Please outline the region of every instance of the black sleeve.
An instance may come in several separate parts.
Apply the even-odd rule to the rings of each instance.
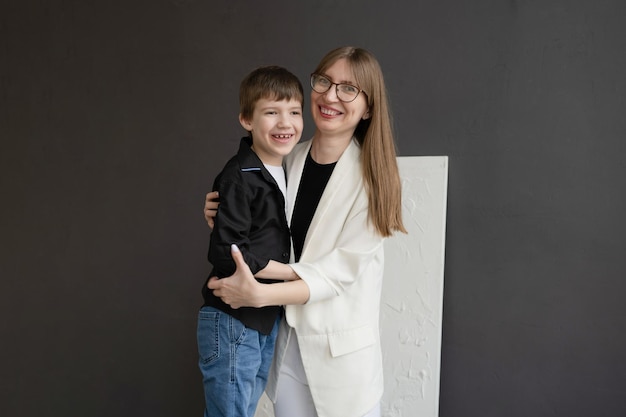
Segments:
[[[250,251],[250,241],[249,236],[252,225],[252,211],[253,197],[247,187],[234,181],[222,181],[218,178],[213,189],[219,191],[220,195],[219,200],[220,204],[215,219],[215,223],[210,241],[208,259],[213,266],[218,277],[231,276],[235,270],[235,265],[230,252],[231,243],[237,244],[241,251],[246,262],[254,274],[267,266],[269,258],[260,258]]]

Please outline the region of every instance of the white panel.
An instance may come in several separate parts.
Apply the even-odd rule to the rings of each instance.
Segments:
[[[438,417],[442,313],[446,206],[447,194],[448,158],[444,156],[434,157],[399,157],[398,161],[403,187],[403,215],[408,234],[398,234],[385,242],[385,279],[382,296],[381,317],[381,332],[385,380],[385,391],[382,403],[382,416],[387,417]],[[273,417],[273,410],[270,402],[264,394],[254,417]]]
[[[383,289],[381,315],[381,332],[385,378],[385,390],[382,409],[384,417],[399,417],[403,416],[438,417],[443,296],[443,284],[448,157],[399,157],[398,161],[403,187],[403,215],[408,234],[398,234],[385,243],[385,280]]]

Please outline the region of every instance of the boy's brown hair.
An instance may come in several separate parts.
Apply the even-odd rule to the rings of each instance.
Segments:
[[[239,99],[240,105],[240,114],[243,119],[248,120],[252,119],[256,103],[260,99],[266,99],[279,101],[286,100],[298,100],[303,107],[304,96],[302,84],[296,76],[284,68],[279,66],[264,66],[254,70],[243,79],[240,85]]]

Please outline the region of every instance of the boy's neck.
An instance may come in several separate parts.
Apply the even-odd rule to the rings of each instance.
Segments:
[[[252,143],[251,150],[254,152],[264,165],[266,165],[280,167],[282,166],[283,158],[276,159],[272,158],[271,160],[265,156],[261,156],[256,150],[253,143]]]
[[[278,168],[282,168],[282,162],[279,164],[269,163],[262,161],[261,161],[265,166],[269,166]]]

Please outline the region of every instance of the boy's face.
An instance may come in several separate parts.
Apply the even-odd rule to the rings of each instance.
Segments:
[[[276,166],[281,166],[283,157],[290,153],[301,137],[303,127],[302,108],[302,102],[295,100],[286,100],[276,101],[262,98],[256,102],[251,120],[245,120],[240,116],[240,124],[251,133],[253,145],[252,147],[263,163]]]

